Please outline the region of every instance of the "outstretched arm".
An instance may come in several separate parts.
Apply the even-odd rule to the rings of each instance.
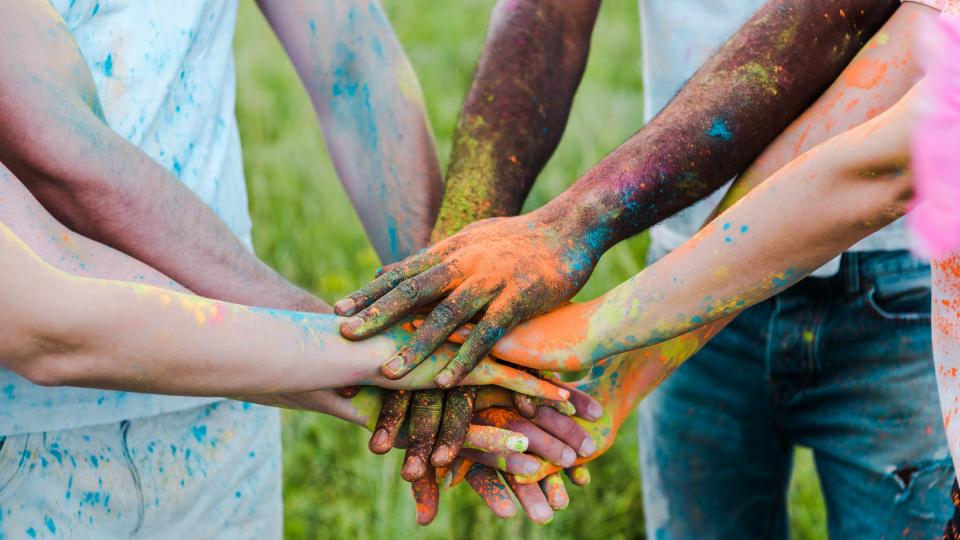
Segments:
[[[891,223],[905,213],[912,194],[912,180],[909,168],[909,121],[914,92],[874,120],[834,138],[795,160],[715,219],[681,247],[595,301],[569,305],[522,325],[494,348],[494,354],[523,365],[535,364],[544,369],[577,369],[609,355],[663,341],[742,310],[789,287],[861,239]],[[554,328],[564,328],[562,335]]]
[[[230,396],[289,393],[331,388],[349,384],[371,384],[408,389],[432,386],[432,372],[400,386],[379,376],[378,366],[396,345],[388,336],[359,343],[348,342],[336,332],[337,316],[256,308],[221,302],[145,284],[71,276],[45,263],[5,225],[0,224],[0,274],[2,278],[2,311],[8,315],[12,327],[0,343],[0,353],[4,366],[38,384],[80,386],[155,393],[209,396]],[[556,400],[566,400],[568,393],[511,368],[490,362],[487,376],[477,377],[471,384],[501,383],[523,391],[524,380],[532,393]]]
[[[845,71],[829,90],[776,140],[730,190],[720,207],[728,209],[680,249],[595,302],[566,306],[517,328],[496,346],[493,352],[515,362],[573,369],[613,353],[661,340],[741,309],[792,284],[853,243],[901,215],[912,187],[907,167],[907,135],[916,90],[903,97],[922,74],[914,47],[925,20],[937,16],[933,10],[912,4],[902,8]],[[762,181],[761,187],[733,207],[729,207]],[[580,331],[551,332],[551,325]],[[803,153],[800,157],[770,176],[771,172]],[[838,131],[842,134],[822,143]],[[880,116],[875,114],[896,104]]]
[[[377,280],[355,293],[339,313],[350,316],[341,329],[347,337],[360,338],[378,332],[414,307],[442,300],[405,352],[402,368],[385,371],[391,377],[400,377],[456,327],[484,308],[484,315],[451,365],[439,375],[438,382],[444,386],[455,383],[513,326],[568,301],[586,281],[601,254],[612,245],[683,208],[707,194],[742,169],[826,87],[900,3],[894,0],[875,1],[857,0],[799,2],[791,0],[773,0],[765,5],[700,69],[663,112],[554,201],[528,215],[481,222],[392,268]],[[401,297],[403,288],[416,291],[414,299]]]
[[[200,294],[235,302],[290,309],[324,310],[323,302],[291,284],[259,260],[233,235],[224,222],[169,172],[106,125],[91,74],[65,24],[46,0],[0,0],[0,17],[6,26],[0,37],[0,158],[56,217],[72,229],[141,260]]]
[[[576,91],[586,65],[592,32],[600,4],[600,0],[501,0],[496,3],[490,19],[486,43],[464,103],[455,134],[445,192],[436,227],[447,233],[434,237],[437,242],[479,219],[518,215],[533,183],[561,139]]]
[[[289,54],[314,105],[337,171],[376,251],[384,263],[400,260],[426,245],[437,211],[442,190],[439,164],[418,81],[406,56],[377,0],[258,0],[259,6]]]

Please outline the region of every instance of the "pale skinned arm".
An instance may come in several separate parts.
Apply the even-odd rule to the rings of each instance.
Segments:
[[[11,324],[0,342],[2,365],[38,384],[81,386],[142,392],[208,396],[253,395],[309,391],[351,384],[373,384],[407,389],[428,386],[438,367],[415,383],[400,387],[378,375],[378,366],[396,344],[390,338],[352,343],[339,336],[336,316],[247,307],[198,297],[149,285],[71,276],[45,263],[5,225],[0,225],[0,273],[3,277],[0,308]],[[520,382],[517,371],[490,363],[491,377]],[[547,391],[549,399],[566,399],[566,391],[536,384]],[[489,376],[472,384],[491,383]]]
[[[375,249],[384,263],[396,262],[426,245],[434,222],[443,188],[438,159],[417,78],[380,5],[375,1],[341,0],[258,0],[258,5],[286,49],[314,105],[337,171]]]
[[[72,229],[143,261],[199,294],[240,303],[288,309],[319,311],[328,309],[322,301],[292,285],[256,258],[216,215],[170,173],[116,133],[105,122],[90,72],[62,19],[45,0],[0,0],[0,16],[6,29],[0,36],[0,134],[0,158],[59,220]]]

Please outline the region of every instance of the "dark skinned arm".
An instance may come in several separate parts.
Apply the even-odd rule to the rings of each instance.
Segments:
[[[457,127],[441,210],[431,237],[431,243],[439,242],[473,222],[491,217],[516,215],[536,177],[559,141],[586,62],[591,31],[600,1],[570,2],[552,1],[498,2],[493,11],[485,47]],[[408,409],[410,393],[393,393],[386,397],[384,409],[370,443],[371,450],[382,454],[390,449]],[[432,461],[435,466],[448,466],[457,453],[469,414],[468,409],[465,415],[445,415]],[[504,65],[525,65],[533,61],[544,68],[530,72],[533,82],[504,69]],[[469,390],[464,389],[449,397],[448,408],[461,408],[472,401]],[[420,409],[440,414],[439,394],[434,392],[429,406]],[[503,137],[498,134],[519,128],[524,136]],[[351,301],[338,305],[338,312],[350,312]],[[410,463],[410,476],[415,479],[412,469],[422,470],[421,466]],[[432,425],[432,421],[414,421],[412,425]],[[537,97],[536,89],[553,88]]]
[[[601,255],[618,242],[645,229],[706,196],[743,169],[838,76],[842,69],[899,5],[898,0],[772,0],[759,10],[697,73],[657,117],[587,173],[575,185],[544,207],[523,216],[487,220],[473,225],[422,253],[387,269],[384,274],[337,305],[340,313],[351,316],[340,328],[346,337],[361,338],[378,332],[416,307],[440,301],[420,330],[383,369],[388,377],[402,377],[450,334],[455,327],[482,310],[484,314],[454,360],[436,379],[443,388],[460,381],[506,331],[523,321],[565,303],[583,286]],[[515,65],[503,61],[499,71],[535,84],[535,62]],[[513,24],[499,26],[507,35],[518,31]],[[504,138],[520,132],[520,127],[502,130]],[[413,300],[401,298],[402,290],[415,291]],[[518,127],[527,120],[518,116]],[[549,86],[536,95],[549,93]]]
[[[435,230],[447,232],[433,237],[438,241],[478,220],[492,217],[517,215],[536,178],[560,141],[573,101],[587,62],[591,35],[600,5],[600,0],[540,0],[515,2],[499,1],[493,10],[486,43],[456,129],[445,193]],[[527,66],[521,73],[517,66]]]
[[[585,66],[591,32],[599,5],[598,1],[572,3],[553,1],[515,3],[499,2],[492,13],[487,42],[457,127],[445,194],[431,240],[437,243],[477,220],[517,214],[535,178],[559,142],[574,95]],[[415,492],[428,508],[436,503],[436,497],[424,496],[435,488],[427,473],[429,455],[431,466],[448,467],[460,450],[475,400],[475,389],[464,387],[453,390],[445,396],[439,391],[420,392],[412,397],[410,441],[403,469],[404,478],[415,483]],[[394,392],[387,395],[369,447],[379,453],[388,452],[411,404],[411,393]],[[536,72],[537,82],[532,86],[525,78],[499,77],[505,57],[516,64],[539,61],[545,68]],[[499,137],[500,133],[518,123],[516,115],[526,120],[519,123],[525,136]],[[435,511],[435,507],[417,519],[428,523]],[[537,96],[534,91],[552,84],[553,91]],[[503,31],[503,24],[518,27],[516,35]]]

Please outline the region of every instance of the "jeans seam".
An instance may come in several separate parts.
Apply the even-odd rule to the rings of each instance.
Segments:
[[[773,297],[774,303],[774,307],[769,317],[765,339],[766,343],[764,357],[764,361],[766,372],[766,376],[768,381],[772,379],[773,375],[772,356],[771,348],[774,341],[772,338],[773,337],[775,321],[781,310],[781,299],[779,295]]]
[[[911,312],[901,313],[896,313],[885,310],[878,304],[875,297],[877,290],[875,283],[869,288],[864,296],[864,304],[870,314],[880,320],[898,323],[915,324],[921,324],[928,325],[932,323],[932,313]]]

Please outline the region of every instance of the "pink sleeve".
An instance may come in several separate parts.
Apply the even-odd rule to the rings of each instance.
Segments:
[[[917,3],[922,4],[941,11],[944,9],[946,3],[953,0],[901,0],[902,3],[909,2]]]

